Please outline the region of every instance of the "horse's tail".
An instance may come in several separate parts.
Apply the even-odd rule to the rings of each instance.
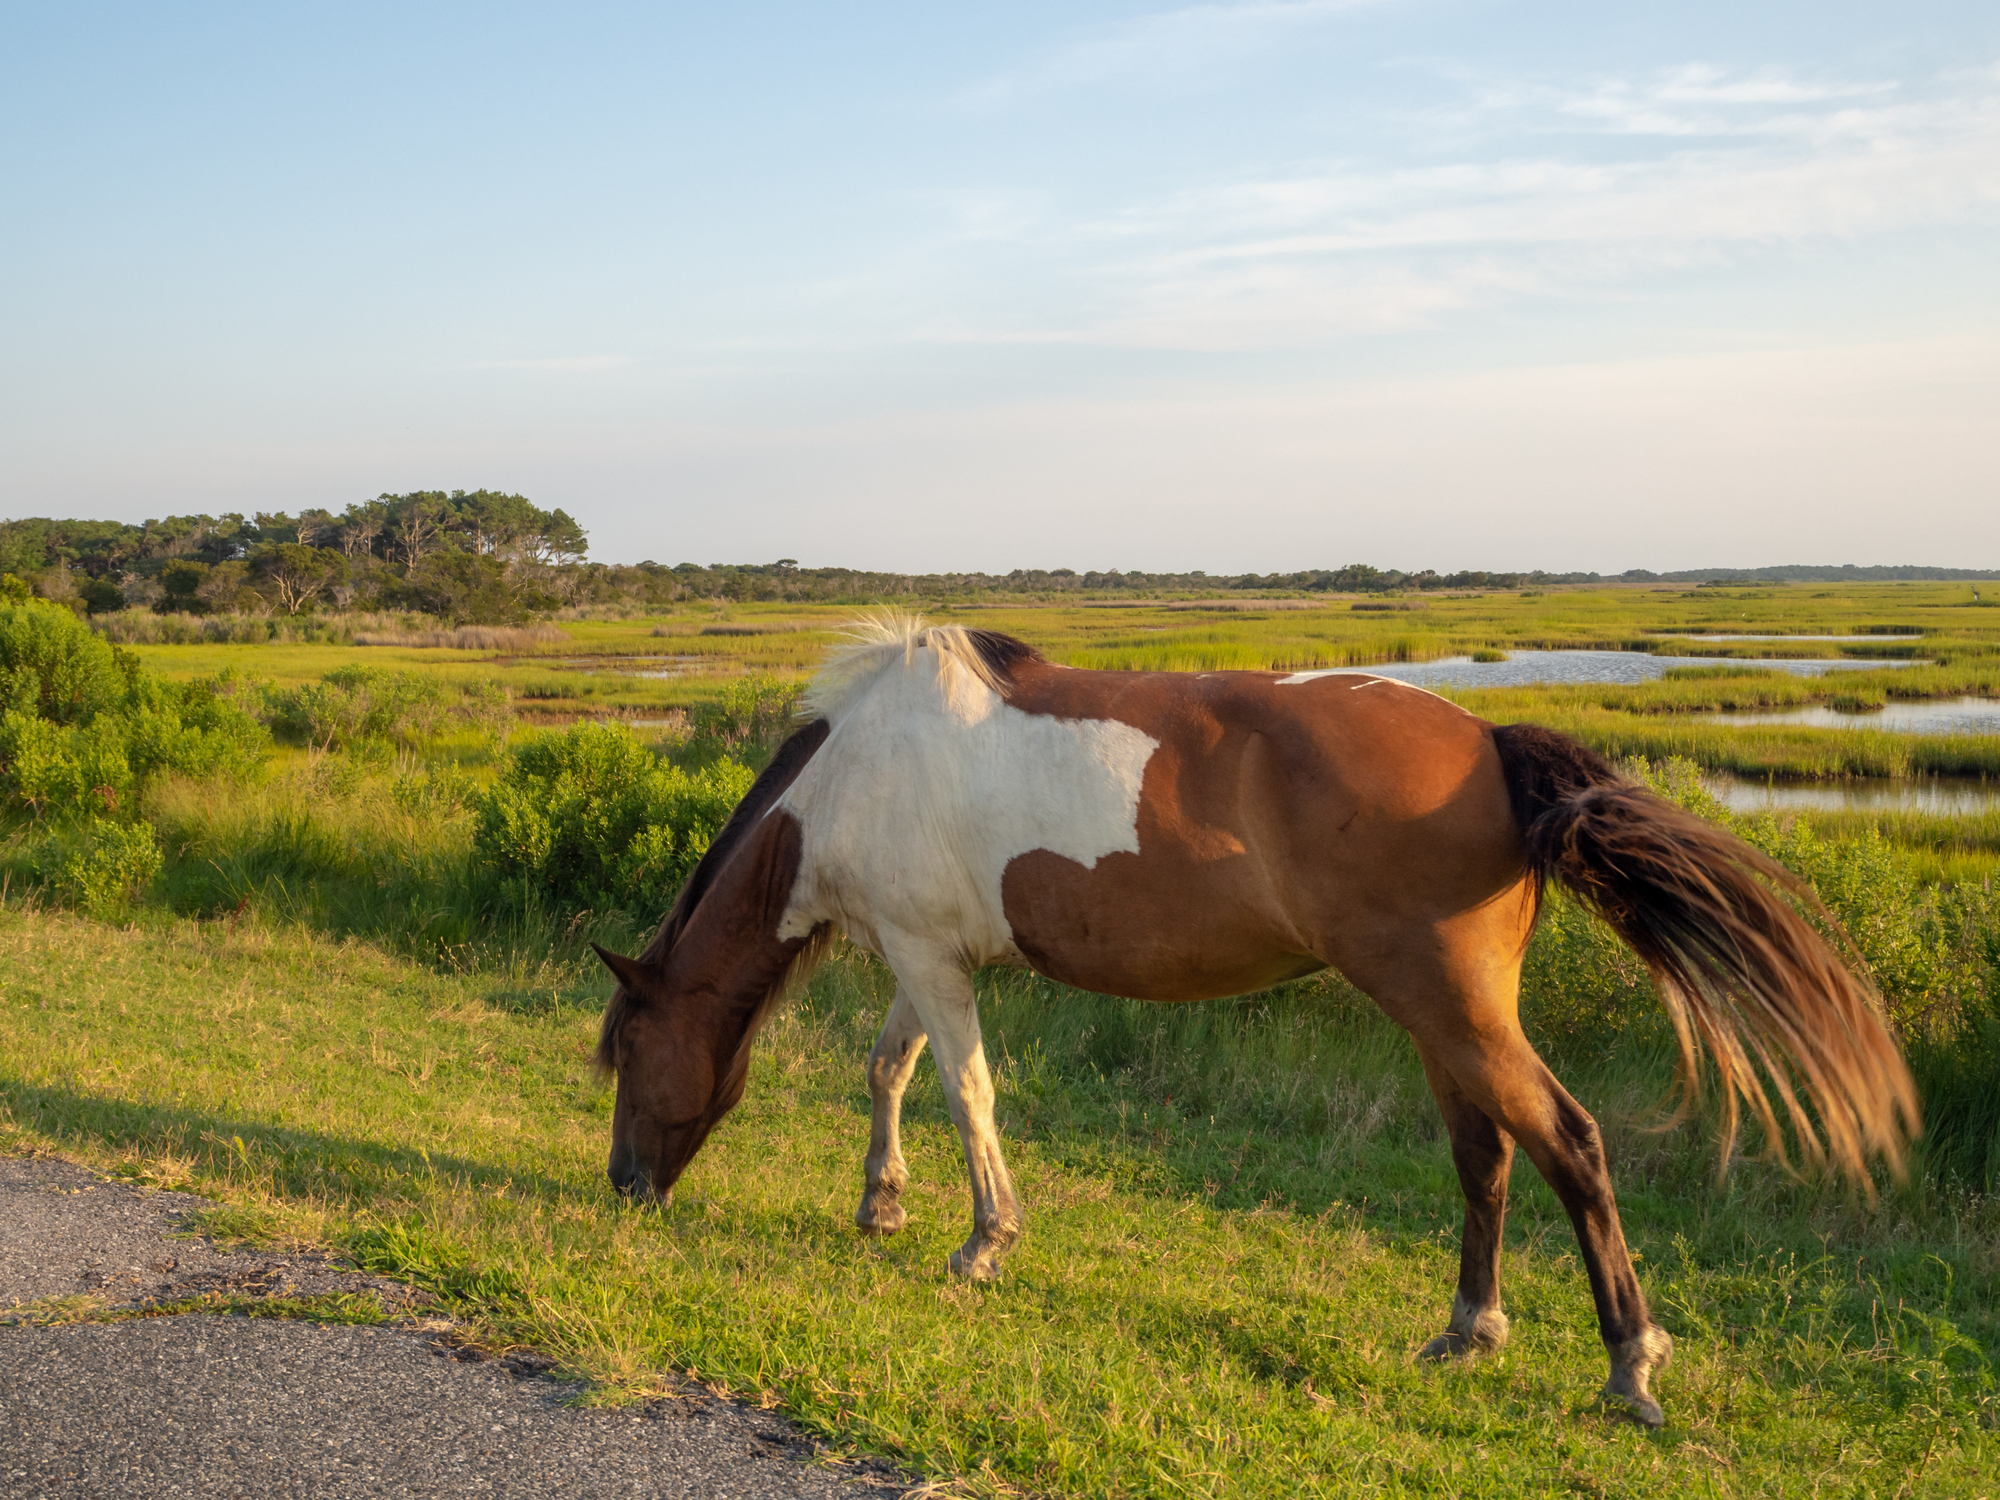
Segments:
[[[1493,735],[1538,896],[1550,876],[1610,925],[1647,964],[1679,1038],[1682,1114],[1698,1094],[1702,1052],[1711,1058],[1724,1094],[1724,1163],[1746,1106],[1762,1125],[1768,1154],[1785,1163],[1784,1135],[1771,1096],[1774,1092],[1809,1163],[1829,1159],[1868,1191],[1867,1158],[1878,1152],[1898,1178],[1920,1117],[1915,1088],[1870,983],[1850,970],[1781,893],[1824,916],[1817,898],[1798,877],[1730,833],[1677,807],[1619,774],[1604,758],[1569,737],[1530,725],[1512,725]]]

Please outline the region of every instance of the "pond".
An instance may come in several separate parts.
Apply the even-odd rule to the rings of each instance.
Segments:
[[[1750,813],[1796,809],[1883,811],[1909,811],[1941,816],[1965,816],[2000,811],[2000,782],[1970,778],[1933,777],[1898,780],[1860,780],[1835,783],[1769,783],[1717,773],[1703,778],[1705,787],[1734,811]]]
[[[1836,729],[1880,729],[1911,733],[1954,735],[2000,735],[2000,699],[1970,696],[1945,699],[1892,701],[1878,710],[1843,711],[1821,706],[1701,715],[1698,722],[1730,726],[1771,725]]]
[[[1618,651],[1564,650],[1512,651],[1504,662],[1475,662],[1466,656],[1421,663],[1393,663],[1331,670],[1369,673],[1425,687],[1510,687],[1542,684],[1611,683],[1639,683],[1659,679],[1669,667],[1718,666],[1718,659]],[[1726,665],[1748,668],[1769,668],[1810,676],[1843,670],[1875,670],[1908,666],[1908,661],[1821,659],[1730,659]],[[1328,675],[1326,671],[1296,673],[1288,681]]]

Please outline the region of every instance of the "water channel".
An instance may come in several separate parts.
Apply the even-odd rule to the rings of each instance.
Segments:
[[[1425,687],[1503,687],[1595,683],[1640,683],[1659,679],[1669,668],[1725,666],[1774,669],[1805,676],[1818,676],[1832,671],[1893,669],[1915,664],[1905,660],[1864,660],[1848,658],[1727,659],[1602,650],[1525,650],[1511,652],[1503,662],[1477,662],[1466,656],[1420,663],[1393,663],[1334,670],[1363,671]],[[1300,681],[1326,672],[1296,673]]]
[[[1965,817],[2000,811],[2000,782],[1970,778],[1933,777],[1896,780],[1854,780],[1829,783],[1765,782],[1713,772],[1702,779],[1708,790],[1736,812],[1754,813],[1803,809],[1885,812],[1904,811],[1951,817]]]
[[[1891,701],[1878,710],[1842,711],[1820,705],[1791,709],[1774,709],[1704,715],[1701,722],[1730,726],[1775,725],[1843,730],[1860,729],[1882,729],[1910,733],[1954,735],[2000,735],[2000,699],[1968,696],[1947,699]]]

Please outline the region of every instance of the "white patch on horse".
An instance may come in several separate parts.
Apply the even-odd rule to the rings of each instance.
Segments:
[[[828,739],[777,804],[797,817],[804,837],[800,870],[779,935],[791,937],[831,919],[859,943],[881,952],[884,932],[950,938],[972,965],[1018,956],[1003,909],[1002,876],[1012,858],[1045,849],[1091,868],[1108,853],[1138,851],[1137,813],[1145,769],[1159,743],[1141,730],[1111,719],[1065,719],[1029,714],[1012,706],[960,658],[966,646],[948,638],[887,653],[871,680],[846,683]]]
[[[1377,685],[1394,685],[1435,698],[1442,702],[1451,702],[1438,694],[1414,684],[1397,679],[1344,669],[1319,669],[1296,672],[1278,680],[1275,686],[1300,685],[1330,677],[1357,676],[1367,679],[1350,685],[1350,691]]]

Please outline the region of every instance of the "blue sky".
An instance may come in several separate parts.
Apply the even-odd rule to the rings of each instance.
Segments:
[[[10,7],[0,32],[0,513],[122,516],[326,506],[415,487],[512,488],[579,516],[605,560],[769,560],[911,568],[1285,568],[1315,566],[1630,568],[1810,561],[2000,563],[2000,6],[1689,3],[1641,8],[1467,0],[1281,0],[1219,5],[567,7]]]

